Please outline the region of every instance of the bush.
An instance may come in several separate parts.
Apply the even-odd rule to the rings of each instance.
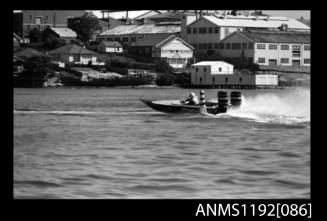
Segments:
[[[155,69],[157,72],[166,73],[171,73],[173,72],[173,68],[165,61],[163,60],[158,61],[155,65]]]
[[[177,85],[181,86],[182,87],[187,87],[191,85],[191,74],[189,73],[183,72],[185,73],[178,74],[176,75],[174,83]]]
[[[158,86],[168,86],[172,85],[175,81],[176,78],[175,75],[174,75],[170,73],[166,73],[162,74],[159,74],[156,79],[155,82]]]

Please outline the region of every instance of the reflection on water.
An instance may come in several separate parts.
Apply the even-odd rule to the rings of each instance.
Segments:
[[[241,108],[220,116],[180,115],[166,114],[154,111],[140,102],[138,98],[159,99],[177,99],[187,95],[191,90],[182,89],[14,89],[14,197],[19,198],[221,198],[310,198],[310,92],[306,90],[242,90],[246,101]],[[214,99],[218,90],[206,90],[206,97]]]

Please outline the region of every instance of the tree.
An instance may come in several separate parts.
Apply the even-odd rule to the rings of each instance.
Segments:
[[[49,50],[57,48],[64,45],[65,43],[63,39],[61,39],[53,34],[54,33],[48,33],[44,31],[43,33],[43,37],[44,47],[48,49]]]
[[[90,40],[91,36],[94,32],[95,31],[100,29],[98,18],[93,14],[88,12],[81,17],[79,17],[73,18],[68,20],[68,27],[75,31],[77,34],[79,39],[85,43],[86,43]]]
[[[35,29],[30,30],[29,34],[29,38],[31,43],[41,42],[42,40],[42,32],[37,28],[33,28]]]

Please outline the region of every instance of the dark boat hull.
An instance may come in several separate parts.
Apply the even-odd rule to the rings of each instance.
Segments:
[[[141,99],[141,101],[147,105],[148,106],[155,110],[166,113],[185,114],[199,114],[200,112],[200,106],[198,105],[193,105],[173,104],[162,104],[154,103],[154,101]],[[226,113],[226,110],[218,109],[216,105],[217,105],[217,103],[207,102],[206,105],[207,113],[212,114]]]

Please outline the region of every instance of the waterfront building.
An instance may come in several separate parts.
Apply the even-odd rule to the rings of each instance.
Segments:
[[[98,52],[107,53],[123,53],[123,48],[121,44],[119,42],[115,41],[102,41],[98,44],[97,48]]]
[[[81,46],[73,44],[69,44],[50,51],[49,54],[54,62],[62,62],[66,64],[82,64],[87,65],[91,63],[93,65],[104,65],[104,62],[99,62],[98,59],[98,54]]]
[[[135,42],[139,39],[143,38],[147,36],[151,37],[155,37],[169,34],[172,35],[172,34],[177,35],[180,33],[181,27],[180,25],[172,24],[158,25],[160,24],[145,24],[143,25],[121,25],[116,27],[112,29],[110,29],[98,35],[98,40],[117,41],[121,43],[122,43],[123,47],[129,48],[127,47],[131,45],[131,44]]]
[[[238,15],[237,16],[231,15],[217,15],[203,16],[197,19],[194,15],[186,15],[182,22],[182,38],[186,41],[194,46],[196,52],[213,53],[219,51],[218,45],[220,41],[236,31],[241,31],[249,29],[279,30],[280,29],[290,31],[310,32],[310,27],[295,19],[282,17],[264,16],[256,16],[248,15],[250,16]],[[189,22],[193,20],[190,24]]]
[[[220,57],[227,59],[236,63],[240,62],[250,64],[256,64],[266,66],[310,66],[310,33],[305,32],[285,31],[244,31],[240,32],[235,32],[219,42],[219,53]]]
[[[234,69],[233,65],[223,61],[203,61],[192,65],[191,70],[191,81],[192,85],[213,86],[244,86],[277,86],[278,84],[278,76],[271,74],[263,74],[241,73],[234,73]]]
[[[188,63],[192,60],[193,56],[193,47],[179,37],[174,35],[168,36],[148,36],[133,43],[129,49],[129,53],[135,55],[151,58],[155,60],[165,60],[168,64],[174,68],[185,68]]]

